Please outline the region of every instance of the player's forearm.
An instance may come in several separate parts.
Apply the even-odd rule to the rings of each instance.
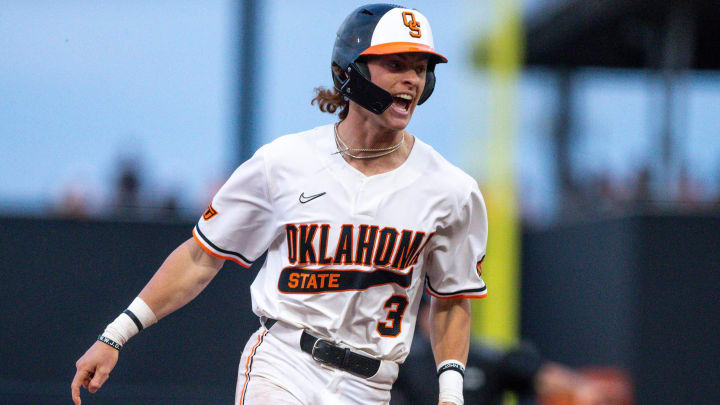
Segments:
[[[466,363],[468,355],[470,340],[470,304],[468,299],[461,298],[459,299],[433,299],[431,306],[430,321],[431,333],[430,337],[436,364],[440,364],[443,360],[454,359]]]
[[[223,264],[224,260],[213,257],[203,251],[194,240],[189,239],[171,253],[138,296],[152,309],[157,319],[160,319],[185,305],[197,296],[210,282],[215,276]]]
[[[433,351],[437,366],[439,389],[439,401],[440,405],[451,404],[459,405],[463,404],[463,383],[464,365],[466,364],[469,350],[470,320],[470,305],[468,299],[451,299],[445,300],[433,299],[431,304],[430,321],[430,334]]]

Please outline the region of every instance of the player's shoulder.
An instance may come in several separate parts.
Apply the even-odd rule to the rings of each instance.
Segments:
[[[421,162],[423,174],[423,178],[433,180],[431,183],[437,187],[441,187],[448,193],[456,196],[460,199],[465,199],[473,192],[479,193],[478,183],[473,177],[457,166],[450,162],[431,146],[416,137],[415,145],[418,149],[419,156],[417,160]]]
[[[305,159],[311,159],[327,132],[331,130],[332,125],[325,125],[299,132],[282,135],[258,149],[258,153],[262,154],[266,161],[274,163],[291,163]]]

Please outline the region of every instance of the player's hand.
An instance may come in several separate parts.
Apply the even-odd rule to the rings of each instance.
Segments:
[[[72,382],[71,387],[72,399],[76,405],[81,405],[80,390],[80,385],[90,392],[95,393],[104,383],[108,378],[110,373],[115,366],[118,360],[119,354],[117,350],[102,342],[96,341],[76,363],[77,370]]]
[[[439,405],[458,405],[452,402],[440,402]]]

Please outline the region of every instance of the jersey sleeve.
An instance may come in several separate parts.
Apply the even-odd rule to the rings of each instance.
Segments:
[[[234,261],[246,269],[268,248],[276,233],[277,227],[274,221],[273,205],[269,193],[267,171],[262,147],[254,156],[238,167],[228,180],[219,190],[193,230],[193,236],[205,251],[214,256]]]
[[[438,298],[484,298],[487,294],[487,289],[481,275],[481,265],[485,255],[487,239],[487,216],[484,202],[476,183],[465,201],[461,202],[446,224],[439,228],[431,238],[429,249],[427,256],[426,289],[428,293]]]

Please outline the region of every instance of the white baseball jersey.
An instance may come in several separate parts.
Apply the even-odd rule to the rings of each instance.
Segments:
[[[254,314],[280,320],[381,359],[402,362],[409,352],[423,286],[435,297],[485,297],[486,289],[480,273],[480,264],[485,254],[487,225],[485,204],[474,179],[449,163],[429,146],[417,139],[405,163],[392,171],[368,177],[349,165],[337,151],[332,124],[304,132],[283,136],[259,149],[252,158],[241,165],[219,191],[193,231],[194,237],[207,252],[247,267],[267,249],[267,259],[251,287]]]

